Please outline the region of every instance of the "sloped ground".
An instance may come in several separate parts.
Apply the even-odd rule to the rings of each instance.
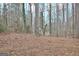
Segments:
[[[33,56],[39,56],[39,55],[41,56],[45,55],[43,56],[47,56],[50,55],[48,56],[55,55],[68,55],[66,56],[75,55],[79,55],[79,39],[65,38],[57,37],[59,38],[55,37],[46,37],[48,36],[44,37],[43,36],[37,37],[30,34],[20,33],[0,33],[0,55],[7,55],[5,54],[10,55],[18,55],[16,56],[20,55],[18,56],[23,55],[27,56],[25,55]]]

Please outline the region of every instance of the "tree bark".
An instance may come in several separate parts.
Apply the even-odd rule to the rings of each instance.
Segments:
[[[72,27],[73,33],[73,35],[72,33],[74,39],[74,17],[75,19],[74,14],[74,3],[72,3],[72,17],[73,25],[72,23],[73,29]]]
[[[3,17],[5,22],[6,28],[6,30],[8,25],[7,22],[7,6],[5,2],[3,5]]]
[[[24,3],[22,4],[23,8],[22,7],[23,17],[24,25],[25,33],[27,31],[26,26],[26,20],[25,11],[25,7]]]
[[[56,21],[57,28],[56,26],[57,30],[57,34],[56,32],[58,38],[58,29],[59,31],[58,27],[58,23],[59,19],[58,21],[59,17],[59,8],[57,3],[56,5],[56,12],[57,16],[56,14],[57,18],[57,23]]]
[[[50,2],[49,7],[49,32],[51,36],[52,32],[52,29],[51,22],[52,24],[51,19],[51,7],[52,7]]]
[[[34,24],[35,28],[35,34],[38,35],[39,33],[39,21],[38,23],[39,19],[39,4],[37,3],[35,3],[35,26]]]

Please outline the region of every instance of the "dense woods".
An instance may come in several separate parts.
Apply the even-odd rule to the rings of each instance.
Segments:
[[[79,17],[79,6],[78,6],[79,4],[71,3],[62,3],[64,4],[60,3],[4,3],[0,4],[0,32],[22,32],[31,33],[35,35],[47,35],[59,37],[65,36],[63,37],[78,37],[79,35],[79,22],[78,24],[79,20],[78,21]]]
[[[78,57],[79,53],[79,3],[0,3],[0,56],[4,55],[6,56],[10,55],[12,56],[16,56],[14,55],[21,56],[19,55],[24,56],[28,55],[31,56],[53,56],[51,55],[60,56],[66,55],[68,56],[77,55]]]

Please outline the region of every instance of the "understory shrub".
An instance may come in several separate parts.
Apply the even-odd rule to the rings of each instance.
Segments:
[[[5,31],[4,26],[3,27],[0,23],[0,33]]]

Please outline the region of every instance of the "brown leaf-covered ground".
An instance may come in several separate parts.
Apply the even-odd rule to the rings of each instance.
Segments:
[[[30,34],[22,33],[0,33],[0,56],[1,54],[6,55],[4,54],[11,55],[15,55],[19,56],[17,55],[21,56],[20,55],[24,56],[28,55],[29,56],[46,56],[59,55],[63,56],[64,55],[70,56],[71,55],[78,55],[79,57],[79,39],[66,38],[58,37],[59,38],[55,37],[43,36],[37,36],[37,37]]]

